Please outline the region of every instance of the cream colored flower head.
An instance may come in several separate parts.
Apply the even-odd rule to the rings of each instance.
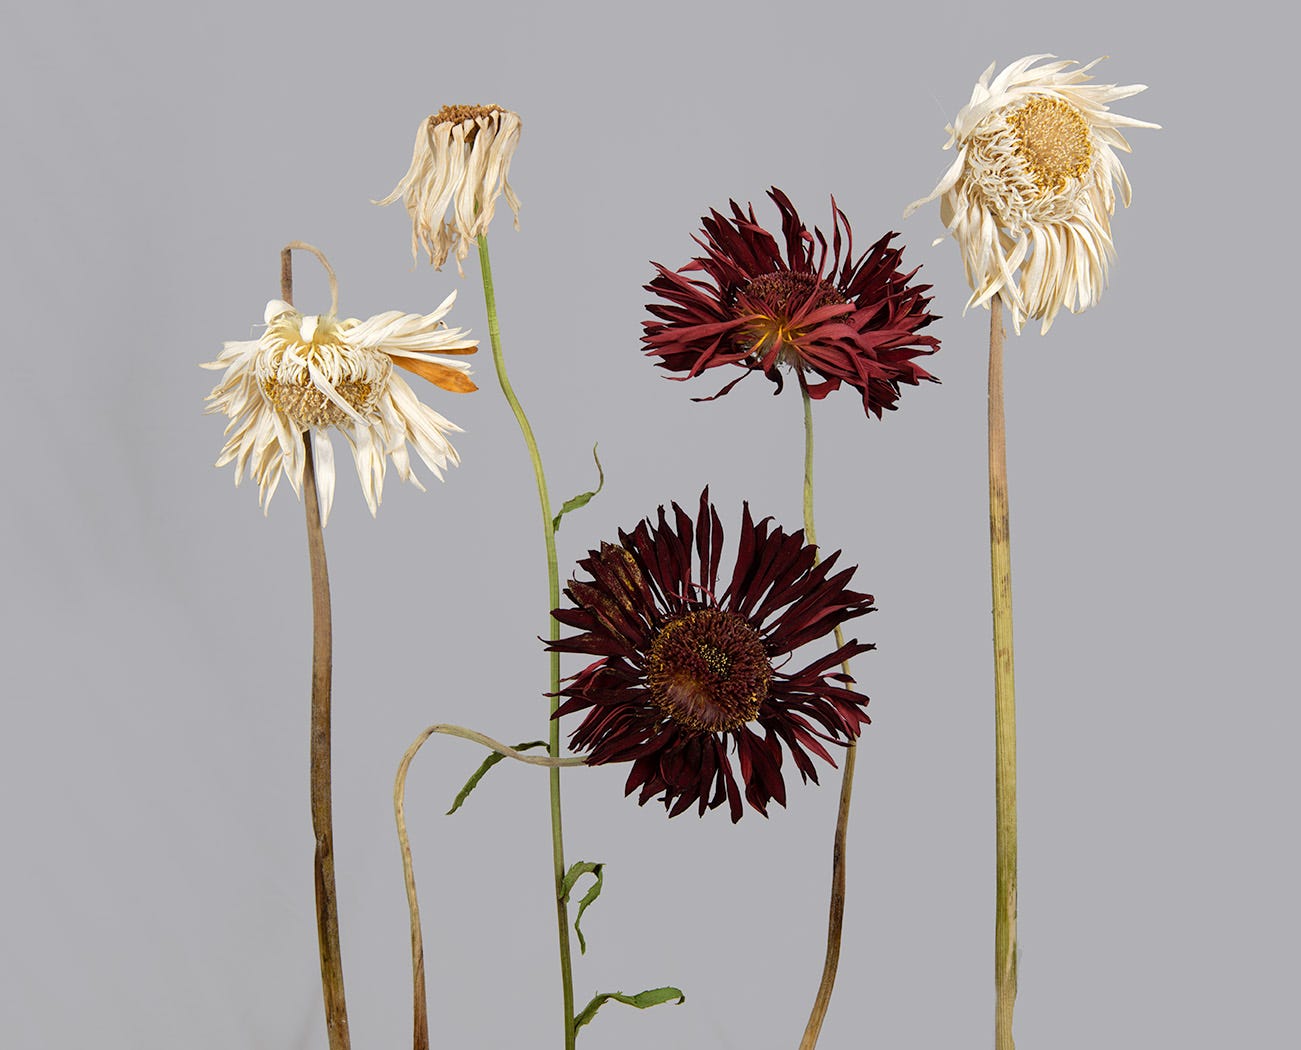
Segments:
[[[905,216],[939,196],[942,221],[959,244],[972,294],[967,306],[986,305],[996,294],[1007,305],[1018,333],[1027,318],[1041,319],[1045,334],[1061,307],[1077,313],[1097,302],[1106,286],[1109,266],[1115,255],[1110,228],[1117,188],[1126,207],[1132,190],[1115,150],[1131,151],[1119,128],[1160,126],[1109,112],[1108,104],[1145,90],[1145,85],[1093,85],[1088,72],[1100,59],[1078,68],[1073,60],[1033,64],[1052,55],[1032,55],[1013,63],[993,78],[993,63],[981,76],[968,103],[947,128],[950,138],[944,148],[958,147],[958,155],[932,194],[908,206]]]
[[[351,448],[365,498],[373,516],[379,507],[387,463],[390,457],[400,479],[424,490],[409,461],[408,442],[436,477],[460,459],[445,435],[461,429],[422,403],[393,367],[400,366],[450,391],[475,391],[467,363],[438,355],[474,354],[478,343],[442,322],[455,300],[455,292],[428,316],[389,311],[361,321],[326,315],[302,315],[285,301],[267,303],[263,336],[255,341],[227,342],[217,360],[201,366],[225,371],[209,398],[207,412],[228,415],[227,440],[216,466],[234,462],[236,486],[246,472],[259,486],[260,504],[266,509],[283,475],[300,494],[306,457],[303,434],[311,432],[322,525],[329,517],[336,473],[329,429],[339,430]]]
[[[459,105],[445,106],[422,122],[417,131],[410,169],[391,193],[377,204],[387,205],[402,197],[413,222],[412,253],[416,260],[423,245],[434,268],[441,269],[450,252],[454,254],[459,272],[463,274],[461,264],[478,237],[486,233],[494,215],[496,201],[503,193],[514,214],[517,230],[520,202],[507,181],[509,166],[520,136],[521,117],[498,106]],[[453,210],[450,223],[447,215],[449,207]]]

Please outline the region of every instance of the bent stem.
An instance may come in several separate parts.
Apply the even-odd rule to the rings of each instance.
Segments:
[[[325,1015],[329,1050],[350,1050],[350,1041],[342,969],[332,829],[331,744],[332,620],[327,566],[316,481],[313,446],[310,429],[302,434],[306,456],[303,485],[312,591],[313,623],[313,649],[311,699],[310,762],[310,805],[315,841],[314,864],[317,925]],[[337,283],[332,269],[320,250],[301,242],[291,242],[281,252],[281,300],[293,305],[292,250],[299,249],[313,253],[325,267],[330,280],[332,312],[337,310]]]
[[[394,811],[401,853],[410,920],[413,979],[413,1050],[429,1050],[428,1010],[422,934],[413,863],[405,817],[405,799],[406,781],[410,764],[421,747],[435,734],[446,734],[477,742],[497,753],[524,763],[553,768],[585,765],[585,759],[530,756],[477,732],[456,725],[434,724],[425,729],[406,751],[398,767],[394,790]]]
[[[555,642],[559,637],[559,624],[550,613],[561,604],[553,520],[544,470],[532,429],[509,381],[501,349],[500,331],[486,235],[480,235],[477,240],[493,360],[500,386],[514,414],[523,435],[534,470],[540,504],[548,570],[549,600],[547,615],[550,641]],[[554,886],[563,998],[565,1050],[574,1050],[576,1032],[567,903],[563,883],[565,873],[559,769],[552,767],[549,775]],[[552,759],[560,757],[559,722],[554,717],[559,703],[560,667],[559,653],[553,650],[550,654],[550,710],[548,750]]]
[[[1017,858],[1016,747],[1009,514],[1008,505],[1003,380],[1004,329],[1000,301],[997,296],[991,301],[988,413],[990,532],[995,688],[996,782],[996,888],[995,981],[996,987],[995,1050],[1014,1050],[1012,1026],[1017,986]]]
[[[856,760],[857,741],[850,740],[846,748],[836,824],[833,841],[832,876],[829,909],[827,944],[822,975],[808,1022],[800,1043],[800,1050],[812,1050],[816,1045],[832,994],[837,973],[842,938],[846,883],[846,852],[847,830]],[[811,399],[802,372],[800,382],[804,413],[805,447],[803,497],[803,511],[806,542],[817,545],[813,506],[813,421]],[[836,646],[843,647],[845,643],[842,627],[836,626],[835,631]],[[841,664],[846,675],[850,674],[850,665],[848,659]],[[819,554],[815,554],[815,566],[821,559]]]

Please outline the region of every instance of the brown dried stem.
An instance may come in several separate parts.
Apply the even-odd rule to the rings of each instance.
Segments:
[[[343,981],[332,836],[331,754],[332,623],[327,564],[320,514],[310,429],[302,434],[306,459],[303,485],[312,591],[313,623],[310,754],[310,803],[315,842],[314,863],[317,924],[325,1015],[329,1050],[351,1050]],[[320,250],[300,242],[291,242],[281,252],[281,299],[293,305],[292,249],[309,250],[322,262],[329,276],[333,311],[337,310],[337,282],[333,270]]]
[[[846,849],[848,821],[856,761],[857,743],[851,739],[846,749],[833,845],[832,879],[829,906],[827,942],[822,975],[808,1022],[800,1043],[800,1050],[813,1050],[817,1043],[834,988],[842,941],[846,886]],[[805,536],[808,543],[817,545],[813,508],[813,421],[810,395],[801,373],[800,380],[804,411],[805,449],[803,499]],[[835,631],[836,646],[843,647],[845,643],[842,627],[836,626]],[[850,665],[848,659],[841,664],[845,674],[850,675]],[[815,558],[815,565],[820,559],[820,555]]]
[[[429,1036],[427,995],[422,934],[413,863],[405,817],[405,794],[408,769],[417,752],[434,734],[447,734],[476,742],[502,755],[525,763],[554,769],[585,765],[585,759],[547,757],[527,755],[480,733],[454,725],[436,724],[425,729],[406,751],[398,767],[394,790],[394,810],[402,858],[405,886],[409,906],[413,979],[413,1050],[429,1050]]]

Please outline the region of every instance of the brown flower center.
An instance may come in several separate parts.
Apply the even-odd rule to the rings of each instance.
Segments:
[[[798,347],[806,331],[792,321],[792,316],[805,307],[815,310],[830,305],[847,304],[848,300],[829,282],[809,273],[781,270],[763,274],[748,281],[740,293],[760,307],[757,311],[747,310],[738,303],[733,307],[737,314],[752,318],[737,336],[740,346],[762,356],[774,343],[782,343],[780,360],[794,367],[800,364]]]
[[[647,679],[652,701],[667,717],[687,729],[706,732],[722,732],[734,729],[756,718],[767,696],[772,668],[758,632],[739,614],[717,609],[705,609],[679,615],[665,624],[651,644],[647,659]]]
[[[468,121],[475,121],[476,118],[489,116],[496,112],[504,112],[503,106],[493,105],[446,105],[428,119],[431,131],[437,125],[445,123],[459,124]],[[476,121],[466,132],[466,143],[472,143],[477,134],[479,127]]]
[[[1089,126],[1082,114],[1073,106],[1057,98],[1036,95],[1009,116],[1008,121],[1016,136],[1018,153],[1033,176],[1041,194],[1062,191],[1070,178],[1079,178],[1088,171],[1092,157],[1092,145]]]
[[[265,380],[261,386],[267,398],[296,424],[302,427],[321,427],[342,425],[350,419],[340,406],[328,398],[304,375],[299,381]],[[362,380],[342,380],[334,384],[334,388],[341,398],[360,414],[364,415],[375,405],[373,384]]]

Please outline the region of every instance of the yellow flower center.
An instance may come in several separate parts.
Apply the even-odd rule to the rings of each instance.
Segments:
[[[770,662],[758,632],[739,614],[717,609],[705,609],[682,614],[669,621],[652,641],[646,660],[647,681],[652,702],[673,721],[687,730],[703,732],[726,732],[755,719],[767,697],[772,671]]]
[[[477,118],[489,116],[496,112],[504,112],[503,106],[493,105],[446,105],[428,119],[430,130],[439,125],[445,123],[460,124],[466,121],[476,121]],[[476,122],[466,132],[466,143],[472,143],[480,127]]]
[[[1008,117],[1008,122],[1017,137],[1016,150],[1033,177],[1041,193],[1058,192],[1065,188],[1068,179],[1081,177],[1088,171],[1092,157],[1092,145],[1089,126],[1082,114],[1073,106],[1055,97],[1035,96]]]

